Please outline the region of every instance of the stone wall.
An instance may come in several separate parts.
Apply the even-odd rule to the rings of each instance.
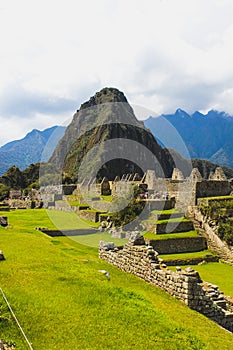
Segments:
[[[40,189],[40,193],[43,194],[58,194],[71,195],[76,188],[77,190],[77,185],[74,184],[70,185],[63,185],[59,184],[61,185],[57,185],[41,186]]]
[[[78,215],[81,219],[90,221],[94,222],[98,222],[99,220],[99,218],[100,212],[92,210],[82,210],[80,211],[79,211]]]
[[[229,195],[233,189],[233,185],[232,181],[222,181],[214,180],[210,181],[206,180],[202,180],[202,182],[197,182],[196,185],[196,197],[198,198],[203,197],[222,196]]]
[[[175,272],[168,270],[164,264],[161,264],[153,247],[145,245],[144,237],[137,235],[130,238],[128,243],[123,247],[115,248],[113,243],[100,242],[99,257],[102,259],[126,272],[134,274],[138,277],[162,289],[183,302],[191,308],[203,314],[232,332],[233,330],[233,313],[229,311],[227,302],[223,294],[219,291],[217,286],[213,286],[203,283],[198,273],[190,268],[183,270],[179,269]]]
[[[60,201],[55,201],[54,204],[54,209],[59,210],[70,212],[72,212],[73,211],[71,207],[67,201],[62,201],[62,200]]]
[[[192,221],[183,221],[175,222],[170,221],[163,223],[159,223],[155,224],[155,228],[154,230],[155,234],[164,234],[168,233],[169,234],[174,232],[178,233],[181,232],[185,232],[190,231],[194,229]]]
[[[146,240],[146,242],[150,245],[160,254],[171,254],[178,253],[191,252],[195,252],[205,250],[207,249],[207,245],[206,238],[204,237],[189,237],[185,238],[174,238],[159,240]]]
[[[37,230],[38,230],[51,237],[68,236],[77,236],[82,235],[80,236],[86,235],[95,234],[99,232],[98,230],[92,228],[88,229],[83,229],[65,230],[52,230],[45,228],[38,227]]]
[[[217,226],[213,225],[213,221],[209,220],[208,218],[203,216],[203,215],[198,208],[199,207],[195,207],[193,211],[193,215],[194,219],[200,223],[201,227],[205,234],[213,245],[215,247],[217,247],[217,249],[221,256],[224,257],[231,262],[233,262],[233,251],[229,248],[227,244],[221,240],[217,234]],[[210,223],[211,221],[211,225],[210,227]]]
[[[175,204],[175,199],[166,200],[154,199],[148,199],[146,201],[148,205],[149,210],[168,210],[174,208]]]
[[[181,221],[176,221],[174,222],[170,221],[162,223],[157,223],[153,220],[145,220],[141,223],[143,223],[144,230],[152,232],[156,234],[166,234],[184,232],[194,230],[193,223],[192,221],[182,221],[182,218]]]

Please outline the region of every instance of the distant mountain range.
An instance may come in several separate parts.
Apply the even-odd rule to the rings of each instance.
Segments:
[[[199,112],[190,115],[186,112],[180,109],[179,109],[173,114],[164,114],[158,117],[150,117],[144,121],[145,126],[149,128],[159,143],[168,148],[172,148],[179,152],[184,157],[188,156],[187,149],[191,158],[196,158],[208,160],[215,163],[233,168],[233,117],[223,112],[212,110],[205,115]],[[184,149],[186,145],[187,150]]]
[[[59,126],[53,126],[53,127],[46,129],[42,131],[35,129],[30,132],[22,139],[10,142],[1,147],[0,148],[0,175],[4,174],[12,165],[14,165],[21,169],[27,168],[30,164],[48,160],[53,152],[58,142],[64,134],[66,128]]]
[[[174,114],[164,114],[156,118],[150,117],[144,121],[145,126],[149,129],[161,145],[168,149],[173,149],[181,154],[185,158],[189,157],[208,160],[217,164],[233,168],[233,117],[223,112],[219,112],[212,110],[205,115],[197,111],[191,115],[179,108]],[[64,147],[64,143],[70,143],[63,137],[67,127],[54,126],[42,131],[35,129],[30,132],[22,139],[10,142],[0,148],[0,176],[4,174],[13,164],[20,169],[25,169],[30,165],[42,161],[48,162],[60,139]],[[53,158],[57,157],[54,153]]]

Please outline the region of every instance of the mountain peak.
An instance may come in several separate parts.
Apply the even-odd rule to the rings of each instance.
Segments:
[[[190,115],[185,111],[180,108],[178,108],[175,113],[175,116],[178,116],[183,118],[186,117],[190,117]]]
[[[204,116],[204,114],[200,113],[202,112],[196,111],[190,116],[193,118],[203,118]]]
[[[120,102],[127,103],[127,100],[123,92],[122,92],[116,88],[110,87],[111,88],[106,87],[104,88],[98,92],[93,96],[86,102],[81,105],[80,110],[95,106],[101,104],[107,103]]]

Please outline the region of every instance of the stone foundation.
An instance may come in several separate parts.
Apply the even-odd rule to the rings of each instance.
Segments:
[[[203,283],[198,273],[190,268],[183,270],[179,268],[174,272],[168,270],[164,264],[161,264],[157,256],[159,254],[150,246],[146,246],[143,236],[134,234],[129,241],[124,247],[115,248],[113,243],[100,242],[99,255],[100,258],[126,272],[134,274],[138,277],[162,289],[183,302],[192,309],[196,310],[233,333],[233,313],[229,311],[229,305],[224,295],[219,291],[217,286]]]

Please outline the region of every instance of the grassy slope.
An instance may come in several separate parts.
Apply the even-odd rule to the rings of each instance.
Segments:
[[[97,249],[83,246],[66,237],[50,238],[33,228],[37,226],[51,226],[44,210],[36,211],[16,211],[7,214],[12,227],[10,229],[0,228],[0,247],[4,252],[7,261],[0,262],[1,273],[0,278],[1,285],[7,296],[28,337],[32,341],[34,349],[82,349],[164,349],[231,349],[233,336],[203,316],[189,309],[183,304],[162,291],[98,259],[97,254]],[[26,349],[16,328],[13,323],[0,322],[1,337],[15,339],[19,349]],[[106,277],[97,271],[104,268],[111,273],[111,280],[107,281]]]

